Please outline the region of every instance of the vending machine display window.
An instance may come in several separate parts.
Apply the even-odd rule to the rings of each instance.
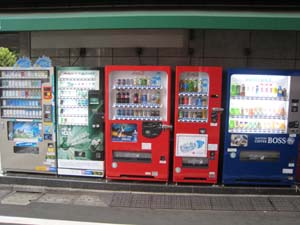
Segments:
[[[180,122],[208,122],[209,94],[209,85],[210,85],[208,73],[204,72],[182,72],[180,75],[179,85],[179,89],[178,120]]]
[[[167,73],[163,71],[112,71],[110,74],[109,86],[111,90],[113,90],[109,98],[109,108],[111,109],[109,113],[109,118],[113,120],[118,120],[122,119],[129,120],[139,120],[162,121],[166,121],[168,116],[164,113],[167,109],[167,98],[163,97],[168,93],[167,77]]]
[[[267,76],[253,75],[251,76],[235,74],[231,76],[230,98],[229,115],[229,132],[238,133],[287,133],[287,127],[289,103],[289,95],[288,97],[290,82],[290,78],[287,76]]]

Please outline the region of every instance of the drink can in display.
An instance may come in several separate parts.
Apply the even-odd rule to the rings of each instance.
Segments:
[[[188,105],[189,101],[189,97],[188,96],[184,96],[184,105]]]
[[[179,99],[179,105],[183,105],[184,103],[184,96],[180,96]]]
[[[141,102],[143,104],[147,104],[147,94],[143,93],[142,95]]]
[[[184,81],[184,91],[187,92],[188,90],[188,80],[186,78]]]
[[[181,110],[179,110],[179,119],[182,119],[183,117],[183,111]]]
[[[122,79],[122,83],[120,84],[125,85],[126,85],[126,79]]]
[[[191,95],[188,99],[188,104],[191,105],[192,105],[192,103],[193,97]]]
[[[121,114],[121,110],[119,108],[117,111],[117,116],[120,116]]]
[[[188,112],[186,111],[183,112],[183,117],[186,118],[188,118]]]

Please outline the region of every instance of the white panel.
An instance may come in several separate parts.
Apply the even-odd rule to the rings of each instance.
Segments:
[[[184,47],[187,42],[187,32],[184,30],[84,30],[80,31],[59,31],[37,32],[31,32],[31,46],[33,49],[38,48],[89,48],[102,47],[109,48],[142,47],[162,47],[167,48],[169,47],[180,48]]]

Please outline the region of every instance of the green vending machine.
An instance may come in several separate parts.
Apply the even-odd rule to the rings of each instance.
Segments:
[[[57,145],[58,175],[64,175],[104,177],[104,161],[103,114],[104,110],[103,89],[103,82],[101,69],[95,68],[70,67],[56,67],[57,109]]]

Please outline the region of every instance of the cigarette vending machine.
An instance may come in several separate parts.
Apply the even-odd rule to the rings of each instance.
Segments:
[[[228,70],[227,85],[228,90],[227,97],[224,151],[223,176],[223,184],[230,184],[274,185],[290,185],[294,183],[297,158],[297,154],[299,138],[299,126],[300,114],[299,110],[300,92],[300,72],[294,71],[274,70]]]
[[[105,120],[106,150],[106,178],[111,179],[143,180],[154,181],[168,181],[169,166],[170,118],[170,87],[171,71],[170,67],[162,66],[105,66],[106,92]]]
[[[34,67],[28,68],[20,68],[4,67],[0,69],[0,105],[1,109],[0,118],[0,147],[2,166],[4,172],[19,172],[42,173],[56,173],[55,133],[54,92],[54,76],[52,67],[46,68],[38,68]]]
[[[222,79],[222,67],[177,66],[176,71],[175,104],[174,140],[173,179],[174,182],[196,183],[216,183],[218,175],[218,163],[220,144],[220,112],[224,111],[221,107]]]
[[[56,70],[57,78],[57,143],[58,165],[58,175],[65,175],[86,176],[95,177],[104,177],[104,140],[103,133],[104,129],[103,120],[103,114],[104,106],[102,88],[103,83],[100,69],[94,68],[72,67],[58,67]]]

